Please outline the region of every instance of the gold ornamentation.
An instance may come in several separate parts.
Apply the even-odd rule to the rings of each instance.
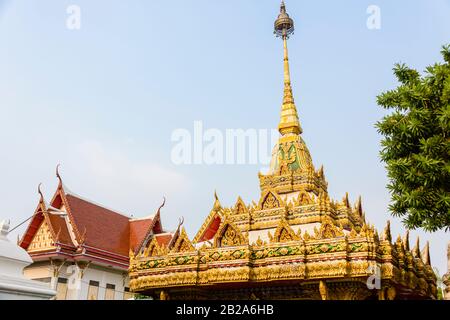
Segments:
[[[316,237],[318,239],[327,239],[339,237],[343,237],[344,235],[342,228],[340,228],[336,227],[333,221],[330,217],[327,216],[322,219],[322,223],[319,231],[317,232]]]
[[[288,223],[284,218],[281,218],[279,223],[272,239],[271,238],[271,242],[277,242],[281,243],[290,241],[294,241],[299,240],[299,238],[292,229]]]
[[[300,206],[313,204],[314,202],[309,194],[305,191],[301,191],[297,199],[296,205]]]
[[[286,34],[282,32],[287,13],[283,4],[277,31],[283,36],[285,75],[284,95],[279,127],[280,137],[267,175],[259,174],[261,196],[257,205],[253,200],[252,206],[247,207],[240,197],[232,208],[222,208],[216,193],[213,207],[193,241],[197,244],[214,222],[220,225],[214,237],[214,244],[195,249],[183,230],[172,251],[156,256],[156,245],[142,256],[132,257],[129,272],[131,290],[139,292],[150,292],[156,296],[163,290],[183,297],[196,289],[207,288],[208,298],[215,298],[210,284],[244,284],[241,289],[257,287],[267,289],[275,282],[278,286],[295,284],[311,298],[324,299],[364,299],[375,294],[366,287],[366,280],[371,274],[370,267],[380,266],[384,289],[380,291],[380,298],[395,298],[393,287],[402,288],[399,293],[414,291],[418,296],[430,298],[436,297],[436,277],[432,272],[426,250],[421,254],[418,246],[410,253],[408,239],[392,244],[389,223],[383,232],[381,242],[375,228],[365,223],[365,217],[360,198],[352,208],[347,193],[342,201],[337,202],[329,198],[323,166],[315,171],[309,151],[301,135],[302,130],[294,101],[290,80]],[[251,232],[266,232],[270,241],[266,244],[259,235],[255,244],[248,244]],[[320,223],[320,228],[315,228],[314,237],[305,230],[302,236],[301,225]],[[245,292],[246,298],[258,296]],[[345,237],[343,227],[351,232]],[[299,227],[296,235],[292,226]]]
[[[248,210],[245,204],[240,196],[239,196],[234,208],[235,215],[236,214],[244,214],[248,213]]]
[[[45,218],[44,218],[38,230],[35,234],[27,250],[31,252],[42,251],[54,249],[56,248],[54,244],[55,240],[48,223],[47,222]]]
[[[240,245],[248,244],[245,238],[237,227],[233,225],[233,223],[227,219],[226,219],[219,228],[214,241],[215,247],[239,246]]]
[[[195,251],[195,249],[188,237],[184,227],[183,227],[180,234],[171,251],[172,253],[185,252]]]
[[[282,207],[281,206],[281,200],[278,195],[271,191],[268,191],[262,198],[260,209],[263,210],[278,208]]]

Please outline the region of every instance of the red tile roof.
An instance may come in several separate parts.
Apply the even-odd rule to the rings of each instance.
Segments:
[[[174,235],[169,233],[167,234],[168,233],[164,234],[155,235],[157,241],[160,246],[163,245],[167,247],[173,236]]]
[[[136,220],[70,193],[67,194],[61,181],[51,203],[52,207],[66,211],[68,215],[66,219],[58,215],[46,214],[46,219],[49,224],[58,243],[66,246],[64,250],[68,254],[77,252],[78,255],[81,251],[77,251],[82,246],[88,250],[87,254],[94,255],[103,260],[116,262],[123,266],[127,263],[130,250],[137,251],[143,243],[146,236],[153,233],[160,234],[157,238],[159,243],[167,245],[173,237],[170,233],[163,233],[159,219],[159,208],[157,216]],[[26,250],[44,219],[43,213],[47,210],[42,198],[38,207],[24,235],[20,244]],[[76,243],[74,243],[71,236],[75,237]]]
[[[130,221],[130,240],[129,246],[131,250],[136,251],[137,248],[141,243],[143,239],[146,235],[153,221],[151,218],[146,219],[134,220]]]
[[[130,233],[129,218],[121,214],[79,198],[67,193],[66,198],[69,205],[70,211],[78,230],[82,236],[85,232],[85,244],[89,246],[122,255],[128,256],[130,247],[129,246]]]

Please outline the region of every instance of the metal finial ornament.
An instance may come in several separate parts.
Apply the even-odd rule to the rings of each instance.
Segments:
[[[274,24],[274,34],[278,37],[282,37],[283,39],[287,39],[294,31],[294,23],[293,19],[290,18],[286,11],[286,7],[284,1],[282,1],[281,4],[280,9],[280,13],[277,18]]]

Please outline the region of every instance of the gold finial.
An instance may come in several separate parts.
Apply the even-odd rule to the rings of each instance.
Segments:
[[[429,241],[427,241],[425,246],[421,253],[421,256],[423,261],[425,265],[431,265],[431,262],[429,250]]]
[[[213,210],[216,211],[220,211],[222,208],[220,203],[219,198],[215,189],[214,193],[215,203],[214,201]]]
[[[392,240],[390,225],[390,220],[388,220],[385,228],[383,234],[383,240],[385,240],[391,242]]]
[[[410,251],[409,238],[409,230],[406,230],[405,237],[404,235],[403,242],[405,251]]]
[[[418,235],[417,237],[416,243],[415,245],[413,249],[412,248],[412,253],[413,257],[417,258],[421,258],[420,245],[420,239]]]
[[[283,39],[284,55],[284,93],[281,113],[281,117],[278,129],[282,135],[289,134],[302,134],[302,129],[300,125],[296,107],[294,101],[291,84],[289,63],[287,43],[287,40],[294,31],[294,23],[287,13],[284,1],[282,1],[280,11],[280,13],[277,18],[274,25],[274,32],[277,37],[281,37]]]

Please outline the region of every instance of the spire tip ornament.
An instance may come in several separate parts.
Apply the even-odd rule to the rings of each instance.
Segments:
[[[294,23],[293,19],[290,18],[286,11],[286,7],[284,1],[282,1],[280,7],[280,13],[277,18],[274,24],[274,33],[277,37],[281,37],[284,38],[282,39],[289,38],[290,35],[294,33]]]
[[[280,133],[283,135],[290,134],[295,134],[297,135],[302,133],[296,108],[294,101],[291,85],[289,62],[288,54],[287,41],[290,35],[292,35],[294,31],[294,22],[292,18],[290,18],[286,11],[284,1],[282,1],[279,14],[274,24],[274,33],[277,37],[281,37],[283,41],[284,53],[284,93],[283,100],[280,123],[278,128]]]

